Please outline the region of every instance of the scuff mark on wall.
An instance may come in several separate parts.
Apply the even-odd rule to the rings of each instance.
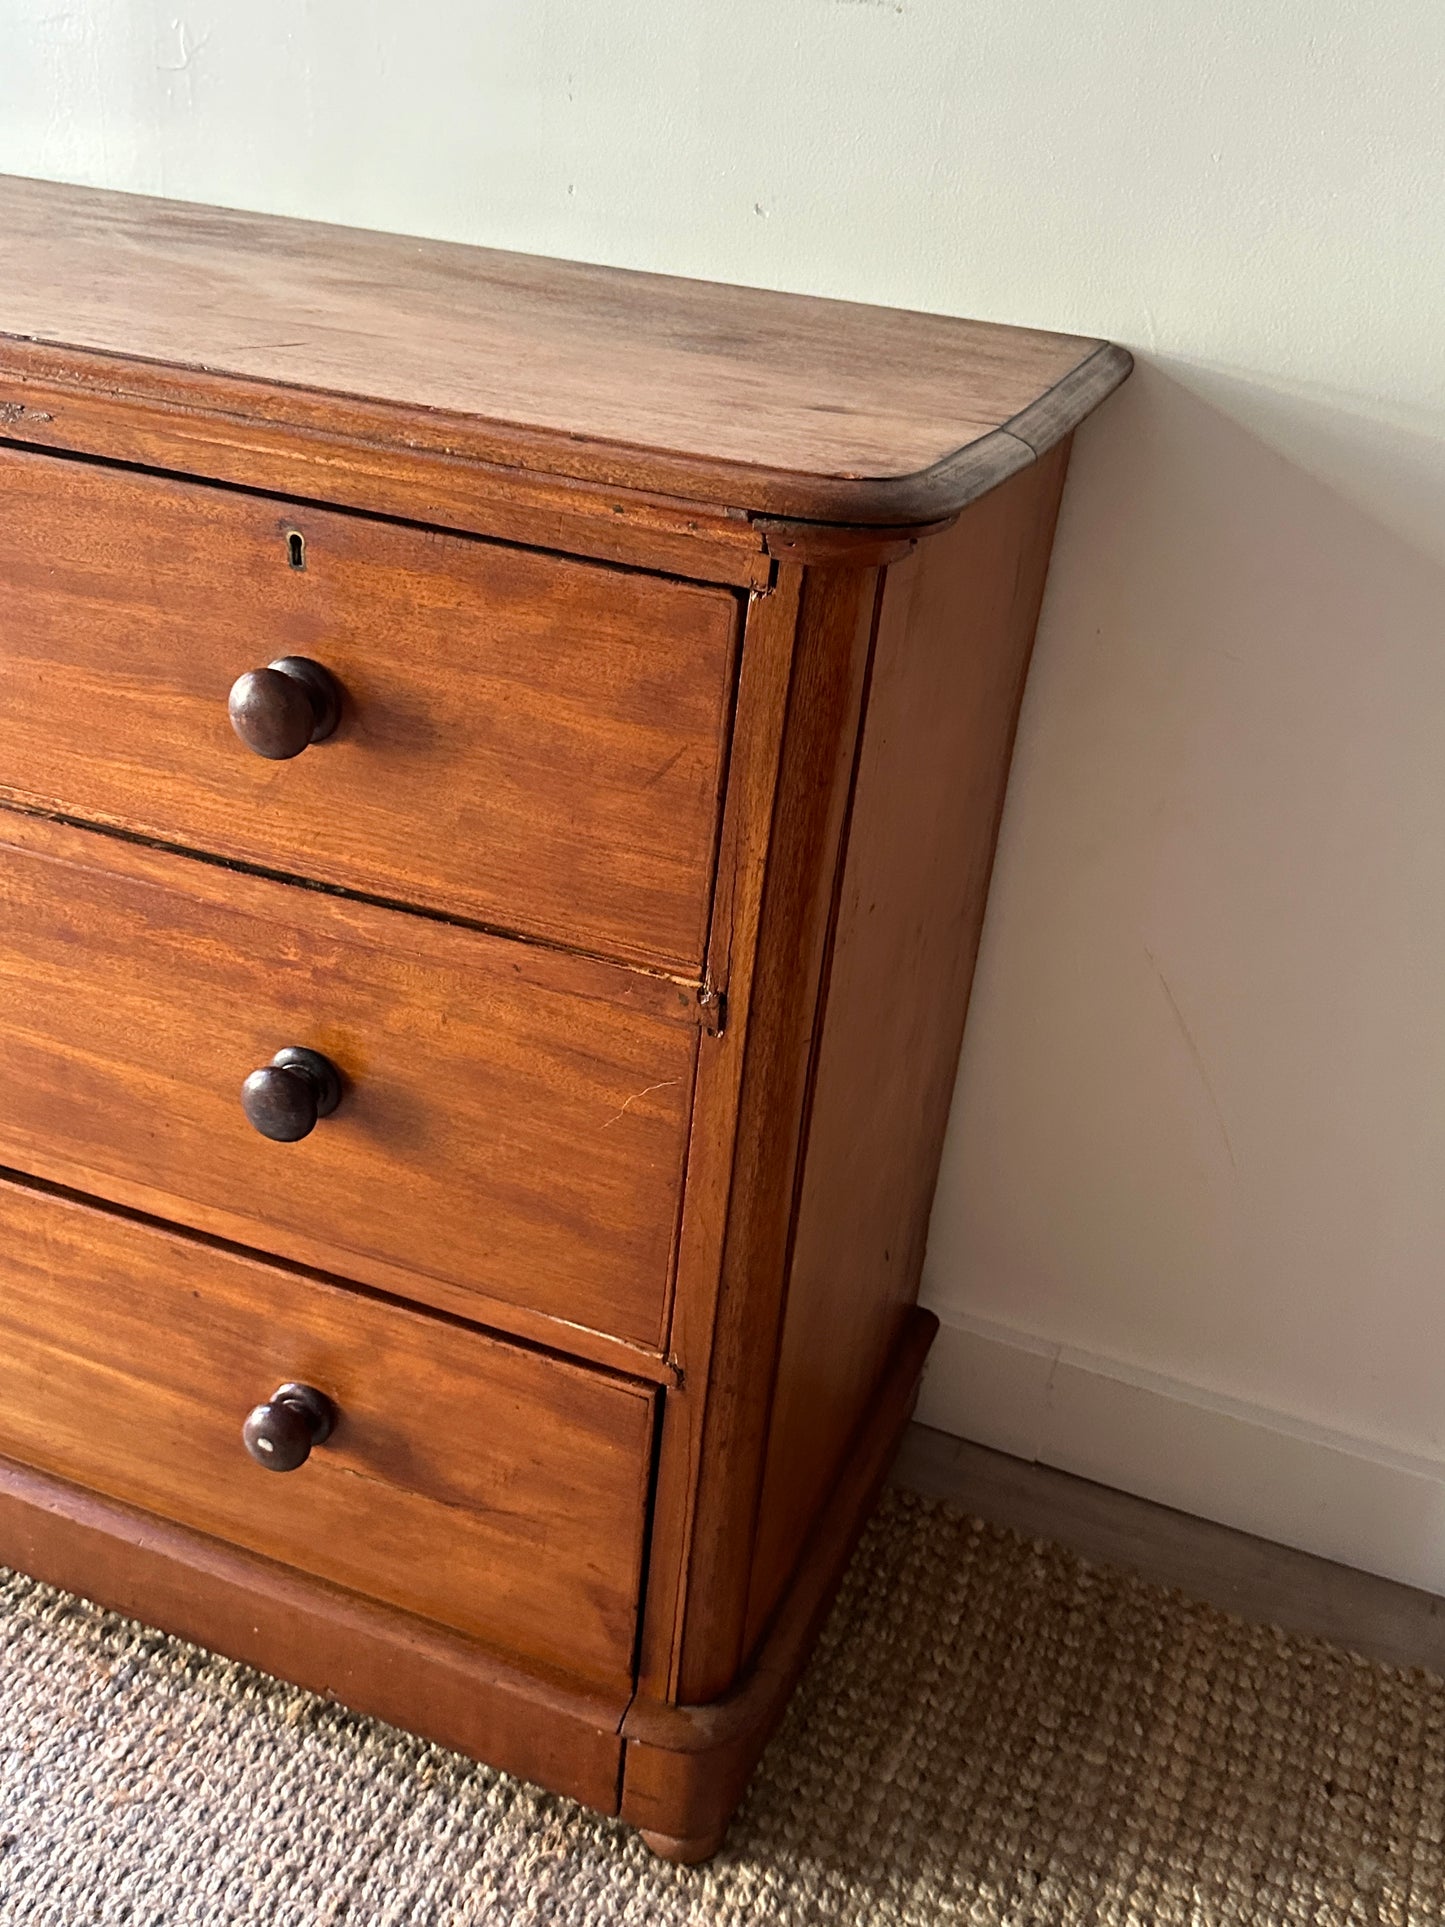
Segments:
[[[156,60],[157,71],[175,73],[187,72],[198,54],[207,46],[211,36],[207,32],[198,41],[192,42],[185,20],[179,18],[172,21],[171,25],[176,35],[176,51],[178,58],[174,61]]]
[[[1238,1161],[1233,1148],[1223,1113],[1201,1052],[1170,986],[1152,953],[1145,945],[1144,952],[1154,972],[1195,1066],[1215,1116],[1221,1136],[1233,1168],[1238,1171]]]

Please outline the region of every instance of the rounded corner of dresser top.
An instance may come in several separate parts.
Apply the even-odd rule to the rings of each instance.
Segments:
[[[1087,350],[1069,371],[1006,421],[986,430],[922,468],[902,474],[814,477],[804,499],[791,509],[791,519],[841,529],[920,535],[945,526],[974,502],[1038,460],[1069,435],[1131,374],[1135,360],[1127,348],[1104,340],[1087,342]]]

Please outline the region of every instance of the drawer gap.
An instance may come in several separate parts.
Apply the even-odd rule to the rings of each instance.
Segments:
[[[680,1015],[668,1009],[660,1013],[670,1021],[699,1025],[704,1022],[704,1005],[707,992],[700,973],[672,972],[656,965],[574,945],[436,909],[336,885],[162,839],[111,823],[78,817],[0,788],[0,810],[97,834],[134,847],[182,857],[229,874],[244,875],[286,885],[315,894],[404,914],[433,924],[470,931],[544,953],[564,955],[674,985],[695,994],[697,1012]]]
[[[416,1315],[460,1331],[479,1334],[537,1356],[599,1372],[623,1381],[674,1388],[681,1383],[681,1370],[672,1359],[626,1347],[624,1342],[576,1328],[597,1342],[591,1351],[546,1343],[493,1322],[468,1319],[424,1301],[412,1299],[321,1269],[278,1258],[267,1251],[173,1222],[160,1217],[0,1163],[0,1182],[88,1209],[179,1240],[349,1292],[359,1298]]]

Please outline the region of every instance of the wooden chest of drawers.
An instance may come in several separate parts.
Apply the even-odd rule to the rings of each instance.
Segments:
[[[910,1410],[933,1325],[914,1298],[1012,740],[1073,428],[1129,369],[1110,345],[10,180],[0,199],[0,1558],[622,1815],[661,1851],[696,1858],[714,1849],[793,1684]]]

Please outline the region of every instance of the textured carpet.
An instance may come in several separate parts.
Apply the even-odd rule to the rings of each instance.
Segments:
[[[707,1869],[666,1867],[617,1825],[19,1577],[0,1583],[0,1920],[15,1927],[185,1927],[515,1923],[611,1927],[611,1923],[919,1923],[1282,1927],[1445,1920],[1445,1682],[1364,1662],[1318,1642],[1282,1636],[896,1490],[887,1496],[853,1568],[818,1655],[723,1854]]]

